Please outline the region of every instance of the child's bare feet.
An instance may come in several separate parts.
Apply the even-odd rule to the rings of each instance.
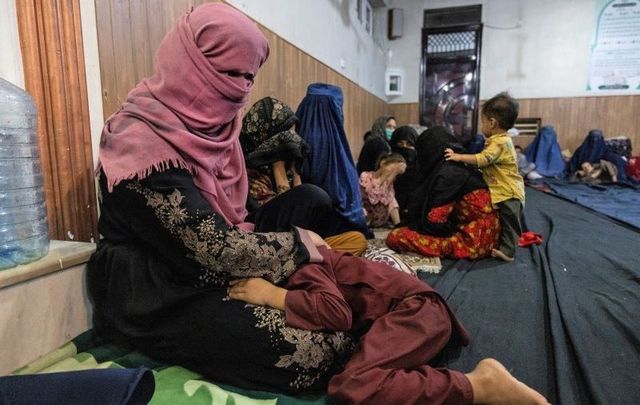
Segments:
[[[506,254],[501,251],[497,249],[492,249],[491,254],[492,257],[495,257],[507,262],[511,262],[514,261],[514,257],[507,256]]]
[[[480,361],[474,370],[466,375],[472,386],[474,404],[513,405],[548,405],[547,401],[541,394],[522,383],[512,376],[502,364],[493,359],[485,359]]]

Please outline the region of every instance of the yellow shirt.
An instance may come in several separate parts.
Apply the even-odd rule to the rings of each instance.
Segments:
[[[507,133],[491,135],[486,141],[483,151],[475,155],[476,161],[478,166],[481,170],[485,181],[489,187],[493,205],[512,198],[519,199],[524,205],[525,195],[523,178],[519,173],[517,163],[517,155],[512,141]]]

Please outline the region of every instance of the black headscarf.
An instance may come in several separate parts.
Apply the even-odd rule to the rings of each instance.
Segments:
[[[408,141],[411,145],[415,147],[418,135],[416,131],[413,127],[409,126],[400,126],[394,131],[392,136],[390,142],[392,148],[396,147],[400,141]]]
[[[407,209],[407,204],[411,193],[414,187],[415,180],[416,160],[416,150],[398,146],[399,141],[406,141],[415,147],[417,137],[417,133],[415,129],[409,126],[403,126],[397,128],[394,132],[390,141],[392,152],[401,154],[405,159],[407,166],[405,172],[397,177],[394,183],[394,188],[399,208],[401,219],[406,219]]]
[[[290,107],[284,103],[272,97],[265,97],[255,103],[244,117],[240,140],[247,168],[258,168],[279,161],[292,162],[300,174],[302,162],[306,157],[309,150],[308,146],[292,127],[297,123],[298,119]]]
[[[418,138],[416,144],[417,162],[415,191],[411,195],[408,204],[408,225],[413,230],[430,235],[444,237],[451,236],[455,230],[457,224],[455,219],[451,215],[447,223],[430,223],[427,218],[431,209],[453,202],[470,192],[487,186],[478,170],[458,162],[446,161],[444,157],[445,148],[450,148],[459,153],[464,153],[464,149],[457,139],[445,127],[433,127],[422,133]]]

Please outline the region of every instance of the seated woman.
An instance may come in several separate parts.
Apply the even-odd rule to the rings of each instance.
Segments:
[[[106,121],[100,145],[100,188],[102,196],[99,227],[102,237],[88,265],[88,291],[94,305],[94,330],[103,338],[129,345],[161,361],[188,367],[214,380],[252,389],[293,392],[323,387],[340,356],[348,354],[350,338],[343,333],[312,332],[285,327],[283,313],[226,300],[228,282],[233,278],[256,276],[280,283],[306,263],[323,261],[314,245],[324,244],[316,234],[299,229],[270,233],[252,232],[252,224],[245,222],[248,181],[239,140],[242,118],[239,113],[248,100],[254,78],[269,53],[267,41],[256,25],[240,11],[218,2],[199,6],[179,20],[178,25],[163,38],[155,58],[155,74],[143,80],[129,93],[125,105]]]
[[[493,248],[497,246],[500,230],[498,212],[492,208],[489,190],[478,170],[457,162],[445,161],[443,151],[447,148],[463,151],[456,138],[443,127],[434,127],[421,134],[417,141],[418,185],[409,202],[407,226],[396,228],[388,234],[386,242],[390,248],[399,251],[411,251],[427,256],[435,256],[458,259],[463,258],[474,259],[489,256]]]
[[[527,162],[533,163],[535,171],[540,175],[546,177],[557,177],[563,175],[565,168],[565,164],[557,138],[555,130],[552,126],[543,126],[540,130],[534,140],[525,148],[524,153]]]
[[[287,231],[293,225],[314,231],[324,238],[332,248],[360,256],[367,249],[367,241],[363,234],[348,230],[352,228],[333,208],[332,200],[324,190],[312,184],[302,184],[300,176],[302,165],[309,152],[309,147],[294,130],[297,118],[289,106],[273,97],[265,97],[254,104],[244,117],[240,141],[245,159],[249,183],[249,196],[247,202],[249,213],[247,221],[254,223],[257,229],[264,231]]]
[[[616,166],[618,180],[626,180],[625,171],[625,167],[626,163],[622,157],[611,151],[605,142],[602,131],[598,130],[591,130],[585,138],[582,144],[575,151],[568,165],[567,170],[569,176],[573,175],[582,168],[583,163],[587,162],[593,164],[598,163],[602,160],[608,161]]]
[[[299,134],[310,146],[311,152],[308,159],[303,162],[302,180],[320,187],[329,194],[338,213],[348,222],[351,229],[362,232],[369,238],[374,236],[367,227],[358,182],[358,177],[344,129],[343,102],[343,96],[342,91],[339,87],[323,83],[315,83],[308,86],[307,93],[296,112],[299,122],[296,129]]]
[[[242,129],[239,140],[243,151],[249,182],[249,199],[248,205],[254,209],[249,208],[250,213],[258,207],[263,206],[278,195],[302,184],[299,173],[304,159],[309,152],[309,147],[294,130],[297,118],[289,106],[273,97],[265,97],[254,104],[244,116]]]
[[[344,403],[427,403],[544,403],[544,397],[519,382],[496,360],[484,359],[468,374],[427,365],[445,346],[465,344],[467,335],[439,295],[424,282],[389,267],[328,249],[318,235],[297,227],[286,232],[256,233],[244,219],[248,191],[246,171],[238,138],[241,127],[240,111],[247,102],[254,78],[268,54],[268,44],[258,27],[240,12],[222,3],[207,3],[186,14],[161,43],[155,58],[156,72],[131,91],[124,106],[106,122],[100,144],[101,238],[88,266],[88,290],[94,305],[94,329],[101,336],[133,347],[161,361],[188,367],[209,379],[250,389],[295,393],[326,388],[328,380],[332,379],[330,396]],[[227,298],[230,281],[247,278],[282,285],[299,270],[310,279],[294,279],[294,295],[275,290],[264,295],[252,305]],[[332,296],[338,288],[350,310],[344,313],[353,321],[348,333],[316,328],[319,318],[335,316]],[[332,377],[338,366],[352,352],[351,333],[362,336],[360,354],[349,360],[346,371]],[[244,281],[233,282],[234,298],[253,302],[243,295]],[[388,338],[408,336],[408,341],[390,347]],[[321,290],[307,291],[305,285],[314,283]],[[316,283],[313,275],[329,275]],[[431,332],[407,334],[410,330]]]
[[[365,136],[365,142],[358,156],[357,169],[358,175],[365,171],[375,171],[377,162],[382,155],[390,153],[391,150],[389,142],[396,127],[396,121],[394,117],[390,116],[380,116],[374,123],[369,134]]]
[[[418,135],[415,129],[410,126],[403,126],[397,128],[393,133],[390,142],[392,152],[402,155],[405,160],[406,166],[405,172],[397,176],[394,185],[395,196],[399,207],[400,219],[406,220],[407,206],[408,199],[413,189],[415,181],[416,161],[416,155],[415,146]]]
[[[365,171],[360,176],[360,183],[361,193],[363,200],[363,205],[367,213],[367,221],[369,226],[374,227],[379,227],[386,226],[390,220],[392,225],[396,225],[400,223],[399,207],[395,197],[394,183],[398,175],[403,174],[406,168],[406,163],[403,157],[395,152],[390,154],[381,156],[379,160],[377,170],[374,172]]]

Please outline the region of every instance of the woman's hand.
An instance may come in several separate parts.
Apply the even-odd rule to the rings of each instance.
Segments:
[[[272,171],[275,182],[276,190],[277,195],[283,193],[289,190],[290,186],[286,171],[285,162],[283,161],[277,161],[272,164]]]
[[[300,186],[302,184],[301,177],[297,171],[294,163],[291,167],[291,170],[293,178],[292,180],[293,186],[294,187]]]
[[[228,296],[232,299],[246,302],[251,304],[269,306],[276,309],[284,310],[285,306],[285,299],[287,290],[276,286],[268,281],[261,278],[250,278],[246,279],[233,280],[229,283]]]

